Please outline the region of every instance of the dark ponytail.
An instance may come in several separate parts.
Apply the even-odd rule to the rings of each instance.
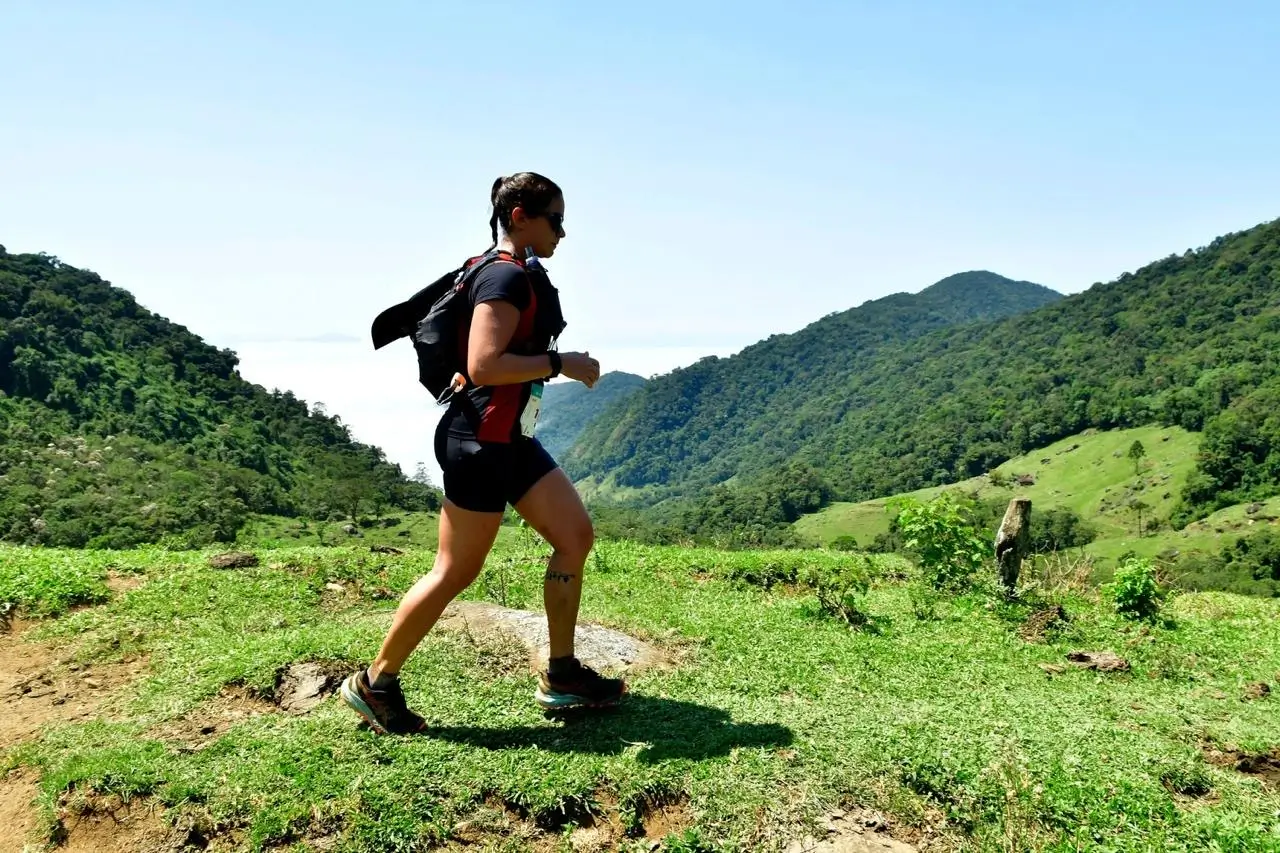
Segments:
[[[489,222],[491,231],[492,243],[491,249],[496,247],[498,242],[498,226],[499,222],[498,203],[498,196],[506,177],[499,176],[493,183],[491,191],[490,201],[493,211]]]
[[[562,196],[561,188],[549,179],[534,172],[522,172],[509,176],[497,178],[492,185],[490,200],[493,210],[490,220],[492,248],[497,246],[499,225],[506,231],[510,231],[512,210],[521,206],[529,215],[539,215],[545,212],[556,199]]]

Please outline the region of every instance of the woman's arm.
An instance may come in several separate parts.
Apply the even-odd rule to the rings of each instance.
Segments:
[[[550,358],[547,354],[521,355],[505,351],[519,323],[520,311],[510,302],[495,300],[478,303],[474,309],[468,342],[467,372],[474,385],[497,385],[514,384],[548,377],[552,370]]]
[[[549,377],[552,369],[550,356],[546,354],[524,355],[505,352],[519,322],[520,311],[508,301],[492,300],[475,305],[468,342],[467,372],[473,384],[489,386],[520,383]],[[560,354],[563,375],[593,387],[600,375],[599,363],[587,353],[569,352]]]

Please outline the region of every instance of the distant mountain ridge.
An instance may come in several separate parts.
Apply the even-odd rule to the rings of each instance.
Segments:
[[[575,380],[550,383],[544,388],[543,405],[537,429],[538,440],[554,458],[559,459],[569,450],[587,424],[613,403],[626,398],[645,384],[645,379],[639,375],[618,371],[613,371],[602,375],[594,387],[590,389]]]
[[[774,335],[727,358],[709,357],[650,381],[643,389],[610,408],[586,428],[566,459],[566,469],[577,479],[606,480],[624,488],[653,488],[664,493],[678,493],[706,486],[777,463],[799,448],[809,427],[798,431],[789,414],[804,409],[807,401],[858,371],[860,365],[884,350],[942,328],[1023,313],[1060,300],[1062,295],[1039,284],[1010,279],[988,271],[971,271],[950,276],[915,294],[896,293],[820,319],[795,333]]]
[[[726,360],[709,359],[654,381],[585,431],[566,461],[572,477],[601,494],[643,491],[650,498],[692,493],[716,483],[778,468],[783,461],[806,463],[822,473],[840,500],[862,500],[960,480],[989,471],[1002,461],[1085,430],[1168,424],[1203,433],[1198,462],[1171,521],[1180,526],[1213,510],[1280,492],[1280,219],[1161,260],[1070,297],[1046,300],[1040,307],[1009,305],[997,291],[991,307],[1008,309],[1003,319],[957,294],[984,292],[947,279],[914,298],[890,297],[814,324],[796,335],[773,338]],[[974,321],[954,322],[920,307],[936,298]]]

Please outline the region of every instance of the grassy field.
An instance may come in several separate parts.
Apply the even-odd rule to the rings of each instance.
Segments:
[[[1215,552],[1264,522],[1251,521],[1244,505],[1225,509],[1180,531],[1159,526],[1167,519],[1193,467],[1199,436],[1176,428],[1147,427],[1138,429],[1084,433],[999,465],[997,471],[1006,479],[1029,473],[1036,481],[1030,485],[997,486],[985,476],[950,485],[910,492],[909,496],[926,501],[951,488],[987,498],[1011,499],[1015,496],[1030,497],[1034,508],[1069,508],[1098,527],[1099,537],[1084,550],[1108,570],[1120,556],[1129,552],[1151,557],[1170,552]],[[832,543],[839,536],[852,536],[864,547],[889,528],[889,498],[858,503],[838,503],[798,520],[795,526],[802,538],[816,545]],[[1136,514],[1126,506],[1134,496],[1150,507],[1143,511],[1143,534],[1138,535]],[[1126,452],[1136,439],[1146,450],[1137,470]],[[1280,497],[1264,502],[1260,516],[1280,517]]]
[[[260,515],[252,517],[237,536],[237,547],[261,547],[274,548],[304,546],[380,545],[400,548],[435,548],[438,540],[438,514],[423,512],[394,512],[377,519],[366,519],[357,527],[345,521],[319,522],[293,518]],[[508,509],[508,516],[499,534],[500,541],[516,534],[518,516]]]
[[[65,849],[134,850],[145,833],[164,833],[170,848],[252,850],[414,851],[419,850],[781,850],[789,839],[815,834],[838,812],[922,850],[1280,851],[1280,716],[1262,684],[1280,690],[1280,602],[1205,593],[1173,598],[1165,622],[1143,627],[1120,619],[1086,589],[1057,595],[1070,619],[1042,636],[1025,632],[1032,606],[999,604],[978,593],[939,601],[930,613],[915,598],[902,560],[877,557],[878,580],[862,603],[872,622],[859,631],[824,615],[796,576],[852,558],[829,552],[714,552],[605,542],[591,560],[582,617],[654,642],[675,663],[638,674],[622,708],[579,718],[546,718],[530,700],[534,682],[522,650],[464,632],[433,632],[403,674],[408,696],[432,724],[425,736],[379,739],[332,697],[304,716],[282,713],[273,702],[282,668],[306,660],[344,671],[374,654],[400,592],[431,564],[431,551],[414,548],[402,556],[372,553],[367,545],[260,549],[257,567],[210,569],[207,552],[84,553],[10,548],[0,550],[0,594],[18,603],[20,636],[0,636],[10,667],[37,667],[46,684],[73,697],[59,706],[38,690],[0,692],[6,721],[46,721],[19,734],[0,728],[0,813],[29,835],[0,837],[0,851],[62,841]],[[518,532],[504,538],[483,578],[465,596],[539,609],[542,550]],[[1069,665],[1072,650],[1114,650],[1132,663],[1130,671],[1105,674]],[[95,695],[78,716],[67,708]]]

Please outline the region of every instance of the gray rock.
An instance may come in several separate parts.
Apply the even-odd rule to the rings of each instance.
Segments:
[[[215,555],[209,559],[210,567],[221,569],[242,568],[254,567],[260,563],[257,556],[251,553],[239,552],[231,552]]]
[[[456,601],[447,607],[440,621],[440,628],[456,632],[467,631],[473,635],[500,632],[518,639],[529,651],[531,667],[536,668],[545,657],[548,640],[547,621],[544,613],[510,609],[486,602]],[[600,671],[609,670],[633,673],[652,667],[672,664],[669,657],[656,647],[623,633],[602,626],[585,623],[580,620],[575,631],[575,654],[581,662]]]
[[[274,698],[282,710],[295,715],[305,714],[321,703],[326,697],[336,691],[342,677],[342,672],[338,667],[312,662],[292,664],[278,675]]]
[[[1106,651],[1093,652],[1073,651],[1067,654],[1067,659],[1076,666],[1087,669],[1094,669],[1101,672],[1107,672],[1128,671],[1131,667],[1128,661],[1112,652]]]

